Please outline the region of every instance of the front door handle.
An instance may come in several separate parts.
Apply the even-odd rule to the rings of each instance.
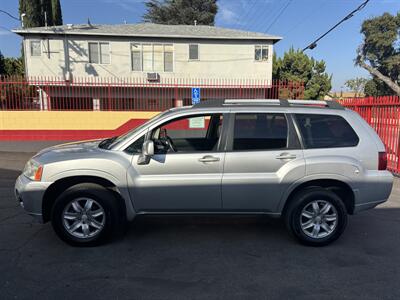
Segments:
[[[291,160],[296,158],[296,155],[288,153],[282,153],[276,157],[276,159],[285,160]]]
[[[206,163],[207,162],[216,162],[220,161],[220,158],[212,156],[205,156],[197,160],[200,162]]]

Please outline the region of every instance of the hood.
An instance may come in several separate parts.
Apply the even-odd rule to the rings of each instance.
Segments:
[[[86,156],[94,156],[101,151],[98,146],[101,140],[91,140],[87,141],[74,142],[58,145],[43,149],[34,156],[33,159],[39,162],[46,163],[52,162],[60,160],[65,160],[77,158],[82,158]]]

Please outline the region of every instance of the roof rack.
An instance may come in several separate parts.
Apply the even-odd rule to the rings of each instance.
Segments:
[[[339,109],[343,111],[344,107],[336,101],[332,100],[327,101],[323,100],[297,100],[275,99],[227,99],[223,100],[220,99],[216,100],[206,100],[192,106],[197,108],[204,107],[211,107],[234,106],[238,106],[242,105],[249,106],[269,106],[292,107],[311,107],[322,108]]]

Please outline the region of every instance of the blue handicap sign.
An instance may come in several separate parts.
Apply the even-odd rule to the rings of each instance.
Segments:
[[[200,103],[200,88],[192,88],[192,105],[194,105]]]

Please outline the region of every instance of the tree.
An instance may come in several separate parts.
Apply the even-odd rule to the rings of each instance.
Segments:
[[[60,1],[58,0],[19,0],[19,10],[20,14],[25,14],[24,21],[24,26],[25,28],[46,26],[45,12],[46,12],[47,22],[48,26],[58,25],[62,25],[62,15]]]
[[[10,58],[5,58],[5,75],[14,76],[23,76],[25,72],[24,69],[24,64],[23,59],[22,57],[18,58],[8,57]]]
[[[216,2],[218,1],[216,0],[150,0],[145,3],[147,11],[143,18],[144,22],[150,22],[160,24],[168,24],[175,25],[180,24],[193,25],[195,21],[200,25],[214,25],[215,19],[218,9]]]
[[[367,81],[367,82],[364,89],[364,94],[367,96],[380,96],[391,95],[393,94],[393,90],[388,87],[382,80],[381,82],[378,78],[374,78]]]
[[[359,95],[364,92],[365,86],[366,84],[369,80],[365,78],[359,77],[355,77],[357,78],[347,80],[344,84],[345,86],[355,93],[355,97],[361,96]]]
[[[20,14],[25,14],[24,18],[23,19],[24,26],[25,28],[36,27],[45,26],[45,22],[44,17],[42,13],[42,9],[41,0],[19,0],[19,10]]]
[[[3,55],[0,50],[0,76],[3,75],[5,75],[5,60]]]
[[[51,0],[52,6],[52,17],[53,25],[62,25],[63,23],[61,7],[60,0]]]
[[[375,84],[375,88],[382,87],[376,82],[381,81],[390,88],[392,92],[400,96],[400,39],[399,35],[400,31],[400,11],[396,16],[386,13],[381,16],[365,20],[362,25],[361,32],[364,36],[363,44],[358,48],[356,60],[356,64],[364,68],[373,76],[374,82],[369,83],[368,88],[371,89]],[[376,90],[379,94],[381,91]]]
[[[331,88],[331,77],[325,71],[326,68],[324,60],[318,61],[308,56],[300,50],[295,50],[291,47],[288,52],[285,52],[283,58],[278,58],[274,55],[273,64],[273,78],[277,80],[286,80],[292,82],[304,82],[304,97],[307,99],[321,99],[326,95],[327,95]]]

